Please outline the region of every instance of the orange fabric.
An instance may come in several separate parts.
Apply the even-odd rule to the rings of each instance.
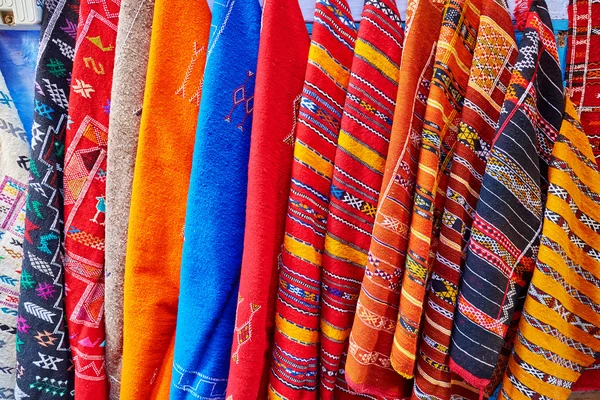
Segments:
[[[200,99],[201,86],[209,35],[211,16],[206,0],[156,0],[153,27],[132,197],[126,261],[124,297],[124,338],[121,398],[129,400],[168,399],[169,395],[179,288],[179,276],[187,195]]]

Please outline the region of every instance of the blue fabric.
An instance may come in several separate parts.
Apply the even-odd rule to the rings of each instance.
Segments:
[[[17,30],[0,30],[0,69],[6,80],[7,87],[12,96],[12,100],[17,109],[29,142],[31,141],[31,136],[34,107],[34,94],[35,74],[40,35],[40,30],[25,31]],[[7,100],[0,94],[0,105]]]
[[[235,317],[243,246],[248,165],[255,77],[260,30],[261,10],[258,0],[226,0],[214,3],[211,35],[207,53],[207,58],[188,198],[183,255],[181,270],[181,285],[175,347],[175,356],[170,398],[174,400],[187,399],[224,399],[226,390]]]

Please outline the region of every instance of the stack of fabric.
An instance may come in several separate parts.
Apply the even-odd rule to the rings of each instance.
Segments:
[[[4,79],[0,73],[0,326],[0,398],[33,399],[329,399],[567,399],[574,389],[598,389],[600,344],[600,99],[600,4],[592,0],[571,0],[566,85],[546,0],[519,0],[515,13],[522,38],[518,47],[511,12],[504,0],[409,0],[404,18],[394,0],[364,0],[362,15],[352,14],[348,0],[316,0],[310,36],[297,0],[227,0],[209,5],[206,0],[55,0],[44,2],[31,135],[29,141]]]

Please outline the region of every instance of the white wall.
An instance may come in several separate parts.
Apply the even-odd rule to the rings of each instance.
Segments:
[[[567,10],[568,0],[546,0],[548,4],[552,19],[568,19]],[[314,8],[315,0],[299,0],[304,16],[307,21],[312,21]],[[348,0],[354,17],[356,20],[360,20],[360,15],[362,10],[364,1],[362,0]],[[397,0],[397,3],[403,18],[405,17],[405,13],[407,0]],[[512,10],[514,8],[515,0],[508,0],[508,4]]]

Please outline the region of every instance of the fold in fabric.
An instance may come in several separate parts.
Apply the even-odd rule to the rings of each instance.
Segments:
[[[0,312],[0,387],[0,393],[8,398],[14,398],[17,369],[15,348],[17,343],[18,327],[25,327],[17,318],[19,299],[20,283],[19,279],[22,274],[23,246],[25,230],[25,220],[27,189],[27,181],[29,177],[29,148],[23,127],[15,105],[2,74],[0,72],[0,95],[4,100],[0,106],[0,175],[0,248],[0,301],[2,305]]]
[[[275,324],[275,306],[278,283],[278,267],[285,226],[285,219],[293,158],[294,133],[306,68],[310,40],[298,2],[294,0],[267,0],[264,4],[256,78],[252,132],[248,170],[248,191],[246,203],[246,220],[242,263],[227,393],[228,397],[266,399],[271,365],[271,350]]]
[[[65,248],[64,264],[66,293],[65,304],[75,379],[75,397],[90,400],[108,398],[108,389],[105,365],[104,285],[104,238],[107,165],[106,161],[111,92],[119,9],[120,2],[98,3],[83,2],[80,7],[80,24],[77,31],[70,95],[69,114],[65,143],[66,150],[63,181],[64,186]]]
[[[460,286],[458,304],[452,335],[450,368],[476,387],[482,389],[490,383],[505,341],[510,344],[514,331],[511,327],[520,316],[526,292],[537,257],[544,207],[541,187],[546,183],[547,166],[554,141],[558,135],[564,108],[564,99],[560,67],[555,39],[545,0],[535,0],[531,5],[518,57],[504,101],[496,135],[486,168],[467,253],[465,269]]]
[[[31,158],[29,162],[29,183],[23,247],[24,258],[22,266],[16,342],[18,368],[15,399],[53,399],[57,395],[64,399],[73,399],[74,376],[64,311],[63,228],[63,166],[70,91],[69,85],[73,62],[79,7],[79,1],[62,0],[53,2],[43,2],[42,21],[36,76],[34,119],[31,142]]]
[[[600,172],[590,143],[579,121],[574,107],[567,96],[565,114],[561,129],[553,149],[548,174],[549,182],[540,248],[537,263],[527,294],[513,353],[510,359],[499,398],[512,399],[549,398],[560,400],[569,398],[573,386],[585,368],[594,363],[600,350]]]
[[[401,280],[406,254],[414,183],[416,174],[424,115],[432,77],[434,57],[442,19],[443,1],[415,1],[408,2],[406,32],[398,81],[398,89],[389,148],[365,271],[356,309],[356,314],[349,339],[348,357],[345,369],[345,376],[351,388],[358,392],[376,396],[396,398],[404,396],[407,389],[406,381],[393,370],[390,360],[396,325]]]
[[[110,387],[110,399],[119,399],[123,338],[123,295],[125,260],[132,183],[138,137],[139,133],[151,35],[154,0],[122,0],[119,16],[119,23],[115,48],[116,53],[111,96],[112,100],[110,113],[107,164],[106,195],[105,279],[106,366]]]
[[[395,2],[386,0],[366,0],[354,50],[354,55],[334,161],[326,232],[322,262],[320,357],[320,398],[325,399],[353,398],[357,396],[347,385],[344,378],[344,369],[347,353],[348,341],[364,271],[385,164],[398,89],[398,78],[404,35],[401,18]]]
[[[187,196],[192,163],[192,158],[210,26],[211,14],[206,0],[156,0],[154,8],[150,48],[131,199],[125,270],[123,316],[123,354],[120,398],[125,399],[140,399],[163,400],[169,398],[179,290],[180,269]]]
[[[449,371],[449,349],[459,285],[465,258],[464,250],[469,238],[473,214],[478,201],[481,182],[502,106],[518,51],[514,35],[511,18],[507,7],[493,0],[483,0],[478,33],[468,85],[466,92],[449,174],[443,215],[441,219],[438,246],[424,308],[424,316],[412,398],[424,399],[435,398],[447,399],[453,394],[468,398],[479,398],[478,392],[452,382],[458,378]]]
[[[317,0],[305,82],[299,108],[295,139],[294,158],[284,240],[279,273],[279,287],[276,306],[276,329],[274,337],[272,369],[269,390],[270,397],[301,399],[317,398],[319,382],[319,335],[321,284],[321,269],[327,220],[327,211],[334,167],[334,161],[347,86],[349,81],[356,31],[356,27],[346,0]]]
[[[185,238],[181,268],[181,286],[170,399],[225,398],[228,377],[243,248],[248,167],[261,17],[261,8],[258,0],[231,0],[225,3],[215,3],[213,7],[212,31],[209,44],[202,93],[202,98],[195,143],[185,225]]]

